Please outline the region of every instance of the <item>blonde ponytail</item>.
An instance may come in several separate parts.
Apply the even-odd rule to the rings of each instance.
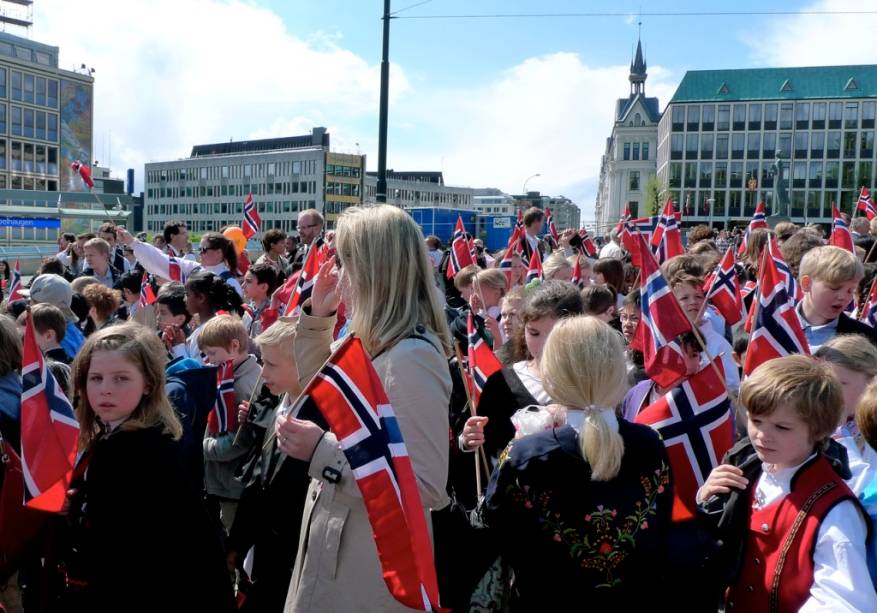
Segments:
[[[585,423],[579,438],[580,449],[583,456],[591,467],[592,481],[609,481],[616,477],[619,472],[624,451],[624,444],[621,436],[607,421],[602,410],[594,408],[585,411]]]

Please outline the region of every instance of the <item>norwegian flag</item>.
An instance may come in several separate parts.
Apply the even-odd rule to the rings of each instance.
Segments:
[[[869,221],[877,217],[877,206],[876,208],[868,189],[863,186],[857,201],[857,210],[864,211]]]
[[[675,522],[693,519],[697,515],[696,494],[710,473],[719,463],[734,441],[734,426],[730,400],[723,382],[717,373],[721,371],[721,360],[716,360],[716,370],[709,364],[658,400],[641,411],[635,419],[636,423],[648,425],[661,435],[666,448],[674,479],[674,499],[672,517]]]
[[[22,299],[23,297],[20,292],[22,288],[20,265],[20,258],[17,257],[15,267],[12,273],[11,283],[8,292],[8,302],[11,302],[15,300]]]
[[[682,243],[681,234],[671,198],[667,200],[663,213],[659,218],[658,225],[652,237],[652,245],[655,249],[655,253],[659,264],[660,264],[675,256],[684,254],[685,250]]]
[[[79,425],[75,417],[71,404],[47,367],[42,353],[37,345],[32,315],[28,312],[23,347],[21,411],[21,457],[25,489],[24,502],[27,507],[50,512],[59,512],[64,504],[78,450]]]
[[[481,393],[488,378],[493,374],[501,369],[502,365],[494,353],[485,341],[479,330],[483,324],[483,319],[469,311],[467,323],[468,348],[467,352],[468,362],[468,373],[472,383],[472,394],[474,403],[477,408]]]
[[[234,381],[234,367],[233,362],[229,360],[220,365],[217,370],[217,395],[214,409],[208,414],[208,432],[213,435],[234,432],[237,428],[237,409],[235,400]]]
[[[644,355],[646,372],[659,386],[667,388],[673,386],[686,375],[687,371],[681,348],[675,341],[678,336],[692,330],[690,322],[682,310],[642,237],[640,236],[643,265],[641,271],[641,301],[642,315],[631,348],[642,351]]]
[[[519,209],[517,212],[517,217],[516,222],[515,229],[520,231],[522,235],[524,231],[523,214],[522,210]]]
[[[142,277],[141,284],[140,295],[138,307],[143,308],[154,303],[156,298],[151,285],[149,275],[148,273],[144,272]]]
[[[808,342],[803,331],[793,303],[789,298],[788,290],[782,274],[778,269],[774,259],[766,254],[762,259],[759,283],[754,297],[750,338],[743,368],[744,374],[749,375],[761,364],[773,358],[794,354],[810,355]]]
[[[533,249],[529,262],[526,277],[526,283],[533,281],[534,279],[543,280],[543,272],[541,258],[538,249]]]
[[[732,326],[744,318],[745,311],[736,271],[733,247],[729,247],[720,263],[719,268],[711,277],[710,283],[706,291],[706,299],[716,307],[728,325]]]
[[[578,233],[581,239],[581,244],[580,249],[583,254],[589,257],[597,257],[598,252],[596,246],[590,237],[587,229],[583,227],[584,228],[579,229]]]
[[[873,328],[877,328],[877,276],[872,284],[869,294],[868,300],[863,309],[860,320]]]
[[[768,243],[768,251],[777,269],[780,273],[793,305],[795,305],[803,299],[803,291],[788,265],[785,261],[782,255],[777,241],[775,236],[771,236]]]
[[[549,230],[549,232],[556,245],[559,241],[559,234],[554,221],[553,216],[550,209],[546,207],[545,211],[546,219],[546,224]]]
[[[511,279],[513,264],[513,257],[516,252],[518,252],[518,247],[520,244],[520,236],[523,230],[516,227],[511,236],[506,250],[499,264],[499,268],[505,273],[508,283],[511,284]]]
[[[849,228],[841,215],[839,210],[834,202],[832,204],[833,226],[829,241],[830,245],[839,247],[849,251],[855,255],[855,248],[853,238]]]
[[[744,299],[757,288],[757,284],[755,281],[749,280],[746,282],[741,290],[741,295]]]
[[[305,406],[319,410],[338,442],[347,459],[362,496],[373,533],[384,580],[392,596],[404,605],[419,610],[438,609],[439,598],[433,552],[412,464],[396,417],[380,380],[360,340],[352,335],[347,337],[307,386],[290,414],[298,415]]]
[[[631,229],[633,233],[642,235],[648,245],[652,244],[654,235],[659,223],[659,216],[650,216],[652,217],[636,218],[631,221],[632,226]]]
[[[458,272],[467,266],[474,264],[469,244],[465,236],[465,228],[461,216],[458,216],[450,250],[446,275],[448,279],[452,279]]]
[[[248,193],[243,205],[243,216],[242,231],[245,237],[248,239],[254,236],[260,231],[261,219],[251,193]]]
[[[180,264],[179,260],[174,256],[169,256],[168,260],[169,280],[185,283],[185,279],[183,275],[183,268]]]
[[[756,229],[769,229],[766,218],[765,202],[760,201],[757,205],[754,213],[740,243],[737,253],[739,255],[744,253],[747,247],[749,234]]]
[[[95,185],[91,175],[91,169],[88,164],[84,164],[78,160],[74,160],[71,164],[71,169],[79,175],[82,180],[89,189],[92,189]]]
[[[583,289],[585,285],[583,276],[583,272],[581,266],[581,257],[576,257],[575,265],[574,266],[571,281],[574,285],[576,285],[579,289]]]
[[[322,264],[320,256],[323,243],[322,238],[317,238],[311,246],[309,250],[303,266],[295,282],[295,289],[290,292],[288,300],[282,313],[287,317],[299,315],[301,310],[301,306],[311,295],[315,278],[319,272],[320,268]]]
[[[641,267],[641,258],[639,252],[639,242],[636,236],[637,230],[632,218],[628,205],[626,205],[623,215],[616,229],[622,244],[626,251],[630,254],[632,264],[636,267]]]

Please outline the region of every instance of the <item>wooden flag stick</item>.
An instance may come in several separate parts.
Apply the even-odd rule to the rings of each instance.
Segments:
[[[477,416],[476,410],[467,381],[466,373],[463,366],[462,355],[459,343],[455,341],[455,350],[459,368],[463,383],[471,416]],[[477,496],[481,496],[482,487],[481,464],[477,461],[480,456],[485,471],[488,476],[491,472],[489,466],[483,446],[479,446],[475,461]]]
[[[253,402],[258,395],[263,384],[263,380],[260,372],[255,385],[250,395],[248,402],[248,409],[247,418],[244,423],[238,425],[233,442],[233,446],[237,446],[242,431],[247,423],[251,423],[253,414],[252,407]]]

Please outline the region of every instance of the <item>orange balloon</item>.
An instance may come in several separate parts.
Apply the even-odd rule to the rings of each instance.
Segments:
[[[235,245],[235,250],[238,255],[247,247],[247,240],[240,227],[234,226],[229,226],[223,231],[223,235]]]

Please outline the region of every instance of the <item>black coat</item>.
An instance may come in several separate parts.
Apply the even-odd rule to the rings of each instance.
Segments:
[[[851,317],[845,313],[841,313],[838,320],[837,331],[837,335],[850,334],[858,334],[867,338],[873,345],[877,346],[877,330]]]
[[[590,466],[580,453],[577,432],[570,425],[515,440],[508,449],[508,455],[493,474],[482,508],[482,519],[494,534],[504,560],[510,564],[515,576],[511,603],[514,611],[618,610],[661,610],[662,596],[667,602],[680,596],[661,589],[662,565],[666,563],[668,529],[670,525],[672,502],[669,462],[661,439],[651,428],[619,420],[619,433],[624,441],[624,453],[618,476],[608,481],[592,481]]]
[[[82,572],[89,586],[85,593],[89,611],[163,612],[234,611],[233,594],[218,533],[189,481],[180,444],[156,427],[135,430],[117,430],[94,443],[84,478],[75,485],[80,492],[71,506],[70,520],[78,537],[70,540],[82,553]]]

